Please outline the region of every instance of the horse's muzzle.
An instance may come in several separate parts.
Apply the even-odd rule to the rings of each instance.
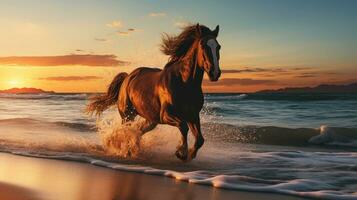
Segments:
[[[210,70],[208,74],[210,81],[214,82],[217,81],[218,81],[218,80],[221,75],[221,70],[218,70],[217,74],[216,72],[215,74],[214,70]]]

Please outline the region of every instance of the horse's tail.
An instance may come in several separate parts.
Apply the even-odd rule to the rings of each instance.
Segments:
[[[86,110],[88,114],[94,114],[94,113],[98,116],[108,108],[113,105],[118,101],[119,91],[120,93],[120,88],[124,80],[128,75],[127,73],[123,72],[124,73],[119,73],[113,80],[109,86],[106,94],[98,95],[91,98],[90,97],[90,102],[87,106]]]

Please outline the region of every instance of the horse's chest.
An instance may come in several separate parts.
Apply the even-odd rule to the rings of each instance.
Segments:
[[[180,107],[184,112],[192,113],[193,112],[200,112],[203,106],[203,96],[193,94],[189,94],[183,94],[180,99],[182,100],[176,104]]]

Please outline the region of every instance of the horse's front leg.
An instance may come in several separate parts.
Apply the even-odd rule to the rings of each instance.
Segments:
[[[201,132],[200,120],[198,116],[193,122],[188,122],[188,125],[192,133],[195,137],[195,142],[193,148],[192,147],[189,151],[189,157],[190,159],[194,159],[196,156],[199,149],[201,148],[204,143],[204,139]]]
[[[181,142],[177,147],[177,151],[175,153],[176,157],[184,161],[186,161],[188,156],[188,146],[187,141],[188,127],[186,123],[180,123],[182,124],[178,127],[181,133]]]
[[[164,104],[161,109],[160,116],[162,124],[163,123],[168,124],[172,126],[176,126],[180,130],[181,136],[181,142],[177,147],[177,149],[175,153],[176,157],[183,161],[187,161],[188,155],[188,146],[187,141],[188,127],[186,123],[175,115],[176,113],[173,108],[172,106],[168,106],[167,104]]]

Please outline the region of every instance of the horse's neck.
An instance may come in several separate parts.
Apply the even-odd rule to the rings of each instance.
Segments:
[[[200,67],[197,58],[197,47],[198,43],[195,43],[186,56],[182,63],[183,63],[181,74],[183,78],[184,82],[185,82],[188,84],[193,84],[197,86],[201,87],[204,73],[201,66]]]

